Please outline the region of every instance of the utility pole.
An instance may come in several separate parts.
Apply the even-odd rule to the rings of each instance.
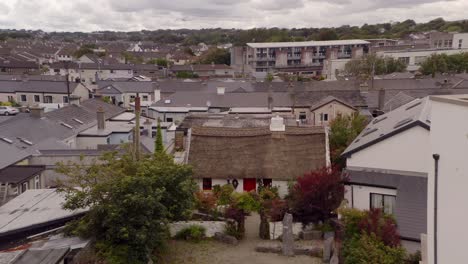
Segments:
[[[134,148],[134,156],[136,160],[139,160],[140,158],[140,113],[141,107],[139,93],[136,94],[135,103],[135,116],[136,120],[135,123],[135,127]]]
[[[66,77],[67,93],[67,104],[70,105],[70,90],[69,73],[69,62],[67,61],[65,61],[65,67],[67,74],[66,72]]]

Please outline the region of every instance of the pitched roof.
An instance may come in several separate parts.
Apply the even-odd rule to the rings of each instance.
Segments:
[[[60,144],[56,141],[61,141],[73,136],[90,127],[96,125],[96,112],[101,106],[105,112],[105,118],[107,119],[125,112],[125,109],[111,104],[106,103],[98,99],[90,99],[82,102],[80,106],[74,105],[69,105],[53,111],[45,113],[43,118],[37,118],[26,114],[18,115],[0,123],[0,137],[7,140],[0,140],[0,153],[5,153],[5,159],[0,159],[0,169],[23,159],[41,149],[56,149]],[[8,159],[8,163],[3,161]]]
[[[14,92],[37,93],[52,93],[67,94],[67,85],[65,81],[59,81],[37,80],[27,80],[25,81],[21,80],[0,80],[0,92]],[[79,83],[71,82],[70,85],[70,92],[72,92],[78,87]]]
[[[403,92],[399,92],[384,104],[384,108],[382,109],[384,112],[388,112],[393,110],[397,108],[414,100],[415,100],[415,98]]]
[[[61,208],[65,200],[63,194],[58,193],[55,189],[36,189],[34,190],[28,190],[25,192],[14,198],[7,203],[0,207],[0,237],[6,237],[10,235],[17,234],[59,222],[69,220],[74,216],[80,215],[88,210],[80,209],[71,211]]]
[[[7,182],[16,184],[26,180],[40,173],[45,170],[45,166],[37,165],[28,165],[26,166],[10,166],[1,170],[0,171],[0,182],[5,183]]]
[[[303,175],[305,172],[320,168],[326,165],[325,130],[321,127],[286,127],[286,132],[271,132],[269,128],[252,120],[251,127],[235,127],[236,120],[232,118],[230,127],[224,126],[219,127],[209,126],[213,124],[208,121],[204,126],[192,126],[188,158],[189,164],[193,166],[194,177],[199,178],[205,177],[227,179],[252,178],[267,178],[279,180],[291,180]]]
[[[154,83],[145,81],[141,82],[137,81],[103,81],[99,82],[99,87],[101,87],[97,90],[103,93],[101,94],[105,94],[109,92],[111,93],[116,91],[111,91],[114,89],[120,92],[121,93],[153,93],[155,89],[153,84]],[[112,87],[109,89],[107,88]]]
[[[342,155],[347,156],[366,148],[413,127],[417,125],[429,130],[430,126],[430,107],[431,107],[429,99],[427,97],[423,99],[417,99],[381,116],[374,118],[353,142],[347,148]]]
[[[314,110],[325,105],[330,103],[334,101],[338,102],[350,108],[355,109],[355,107],[333,96],[326,96],[316,103],[311,106],[311,110]]]

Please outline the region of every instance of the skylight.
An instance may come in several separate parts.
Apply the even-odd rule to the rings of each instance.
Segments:
[[[379,129],[375,128],[373,129],[372,129],[366,132],[361,136],[364,137],[372,133],[373,133]]]
[[[84,124],[84,122],[76,118],[73,118],[72,120],[80,124]]]
[[[374,122],[373,120],[372,124],[376,124],[388,118],[389,117],[385,116],[381,118],[378,118],[374,119]]]
[[[21,142],[22,142],[28,145],[32,145],[34,144],[30,141],[24,138],[19,138]]]
[[[409,110],[417,106],[422,104],[422,101],[420,101],[407,107],[406,110]]]
[[[64,126],[68,128],[72,129],[74,128],[70,125],[66,123],[62,122],[60,123],[63,127]]]
[[[407,118],[403,120],[402,120],[395,124],[395,126],[393,128],[395,129],[400,127],[411,122],[412,120],[413,122],[413,118]]]
[[[0,138],[0,139],[10,144],[14,143],[13,142],[13,141],[5,137],[4,137]]]

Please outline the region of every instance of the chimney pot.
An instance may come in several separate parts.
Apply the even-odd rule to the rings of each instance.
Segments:
[[[37,105],[36,106],[30,107],[30,115],[35,118],[42,118],[44,115],[44,107],[41,107]]]
[[[105,113],[102,107],[99,107],[97,111],[97,124],[98,130],[104,130],[105,128]]]

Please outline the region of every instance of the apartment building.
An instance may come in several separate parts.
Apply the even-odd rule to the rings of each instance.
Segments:
[[[324,62],[327,58],[338,59],[348,59],[358,57],[369,52],[369,48],[370,42],[363,40],[334,40],[330,41],[316,41],[294,42],[256,43],[248,43],[245,50],[246,56],[245,68],[255,77],[264,77],[269,72],[275,71],[276,72],[296,73],[312,75],[321,75],[322,73]]]

